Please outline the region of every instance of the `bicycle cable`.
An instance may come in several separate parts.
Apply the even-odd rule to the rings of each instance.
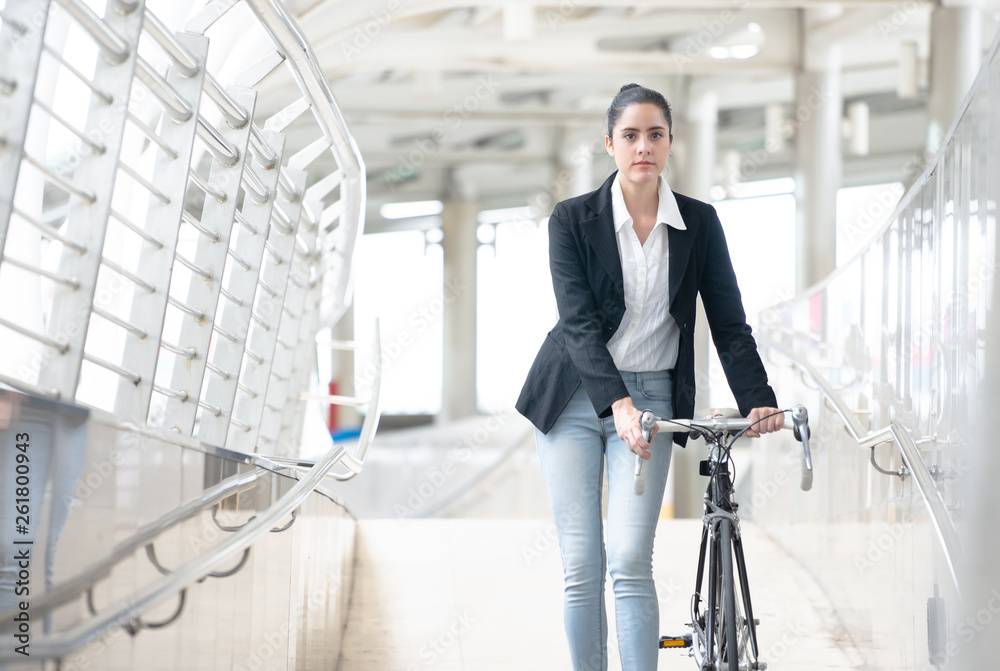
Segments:
[[[727,497],[735,490],[736,474],[736,466],[731,451],[732,445],[750,429],[759,423],[771,417],[784,414],[791,411],[791,408],[786,410],[780,410],[760,418],[749,425],[732,436],[728,446],[724,447],[719,443],[720,447],[725,451],[725,455],[731,470],[731,475],[729,487],[723,495]]]

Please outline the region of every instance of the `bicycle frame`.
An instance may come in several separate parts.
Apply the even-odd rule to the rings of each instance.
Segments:
[[[732,499],[732,483],[728,465],[728,453],[719,442],[713,442],[708,460],[702,464],[710,478],[704,497],[703,527],[694,594],[692,598],[692,627],[697,640],[693,641],[692,653],[701,669],[723,669],[721,659],[711,660],[712,651],[723,650],[724,643],[715,641],[720,629],[718,620],[725,606],[719,601],[724,592],[723,560],[721,553],[732,550],[738,572],[743,613],[737,608],[734,616],[743,621],[735,624],[741,633],[745,633],[745,639],[737,642],[737,651],[725,650],[727,657],[735,653],[738,660],[746,656],[746,645],[750,647],[750,669],[757,668],[759,651],[739,526],[738,505]],[[703,589],[708,559],[708,579],[707,600]],[[703,601],[708,609],[703,613],[700,608]]]
[[[737,411],[718,411],[705,420],[657,420],[652,411],[643,411],[640,424],[648,441],[647,429],[655,425],[662,431],[693,430],[703,437],[710,448],[709,458],[701,463],[700,473],[710,477],[704,500],[703,525],[695,587],[691,605],[691,634],[660,637],[660,648],[689,648],[701,671],[765,671],[767,664],[760,661],[756,629],[758,621],[754,618],[739,523],[738,506],[733,500],[733,484],[729,468],[730,449],[737,438],[751,426],[751,422],[728,413]],[[793,422],[784,427],[792,430],[803,448],[801,489],[808,491],[812,485],[812,462],[809,447],[808,411],[798,404],[785,412],[790,412]],[[642,496],[642,470],[637,458],[635,477],[635,493]]]

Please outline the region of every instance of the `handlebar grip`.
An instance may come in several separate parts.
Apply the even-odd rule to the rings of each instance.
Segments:
[[[805,460],[803,460],[801,472],[801,477],[800,486],[803,491],[810,491],[813,483],[813,471],[806,465]]]
[[[636,461],[634,475],[634,494],[638,496],[643,495],[644,491],[646,476],[644,465],[644,459],[637,454],[635,458]],[[644,440],[649,443],[652,431],[656,424],[656,416],[654,412],[650,410],[644,410],[640,419],[640,425]]]
[[[803,449],[803,457],[802,461],[800,486],[803,491],[807,491],[811,490],[813,482],[813,477],[811,453],[809,446],[810,431],[808,423],[808,413],[804,406],[798,405],[793,407],[791,412],[794,426],[794,433],[796,438],[802,443]]]

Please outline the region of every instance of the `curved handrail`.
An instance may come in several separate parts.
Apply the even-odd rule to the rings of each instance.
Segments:
[[[370,396],[366,403],[367,410],[358,441],[357,454],[347,453],[341,461],[347,472],[343,473],[331,472],[328,477],[341,481],[349,480],[363,470],[369,449],[380,421],[381,407],[380,395],[382,368],[381,359],[380,320],[376,319],[374,324],[373,347],[373,361],[374,375],[372,379]],[[290,458],[272,455],[255,454],[251,456],[253,462],[266,467],[271,463],[279,463],[292,468],[312,467],[314,462],[308,459]],[[329,404],[354,404],[354,400],[346,397],[320,396],[320,400]],[[315,399],[313,395],[303,392],[300,396],[301,400]]]
[[[962,595],[958,572],[958,564],[964,561],[964,552],[958,535],[943,499],[935,484],[932,476],[921,458],[917,447],[906,428],[894,422],[878,430],[866,432],[854,413],[850,411],[840,396],[818,371],[801,356],[782,344],[759,335],[756,342],[762,346],[770,348],[786,356],[803,372],[812,378],[827,401],[844,423],[851,437],[862,447],[869,449],[884,443],[895,443],[906,466],[909,470],[926,505],[934,528],[943,551],[950,575],[960,599]]]
[[[31,600],[32,613],[37,616],[43,615],[83,594],[97,581],[110,575],[114,566],[172,527],[192,517],[222,500],[253,486],[263,469],[259,468],[232,476],[205,490],[200,497],[178,507],[141,527],[132,534],[115,544],[109,553],[69,580]],[[13,619],[19,608],[15,605],[0,614],[0,632],[12,629],[17,625]]]
[[[304,97],[310,103],[316,120],[326,137],[336,149],[335,155],[344,177],[345,185],[342,189],[344,208],[342,215],[355,229],[342,226],[338,234],[342,236],[334,252],[343,259],[351,258],[364,229],[366,189],[365,165],[359,149],[336,102],[326,79],[310,45],[282,4],[274,0],[246,0],[246,4],[256,16],[260,24],[269,34],[280,54],[285,57]],[[347,308],[347,303],[340,298],[346,295],[350,285],[351,263],[341,263],[331,284],[335,300],[336,313],[323,316],[331,322],[336,322]]]
[[[135,619],[143,612],[169,596],[178,593],[211,571],[213,566],[248,547],[282,517],[301,505],[302,501],[313,491],[331,469],[346,453],[344,446],[334,446],[309,473],[269,508],[246,526],[206,552],[183,563],[171,573],[140,588],[119,602],[118,606],[103,609],[91,620],[54,635],[32,638],[32,655],[41,658],[56,658],[68,655],[90,640],[117,626]],[[0,649],[0,663],[21,659],[12,649]]]

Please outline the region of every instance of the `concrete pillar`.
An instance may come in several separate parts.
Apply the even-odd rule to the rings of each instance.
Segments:
[[[708,201],[710,197],[710,190],[714,182],[714,170],[716,159],[718,116],[718,96],[714,90],[692,90],[688,97],[684,128],[684,137],[687,147],[682,180],[685,194],[700,200]]]
[[[567,163],[572,174],[570,190],[570,196],[580,195],[592,191],[595,187],[593,175],[594,159],[593,147],[597,146],[594,138],[586,138],[577,132],[571,145]]]
[[[797,210],[796,245],[796,289],[801,290],[828,276],[835,269],[836,229],[836,198],[842,177],[841,134],[841,112],[843,104],[841,81],[841,54],[839,45],[819,40],[809,40],[809,26],[820,24],[832,18],[828,9],[803,10],[804,41],[801,67],[796,78],[796,104],[794,118],[796,130],[796,188]]]
[[[937,6],[931,15],[930,90],[928,105],[929,122],[927,142],[927,150],[932,154],[937,151],[963,100],[970,89],[981,65],[983,52],[982,37],[982,9],[971,6]]]
[[[675,164],[678,186],[673,187],[687,195],[708,202],[713,184],[717,150],[718,98],[716,92],[699,87],[697,81],[688,80],[689,88],[684,98],[683,125],[678,124],[678,138],[683,135],[684,153],[683,165]],[[698,463],[703,454],[695,445],[701,445],[699,440],[687,449],[674,451],[672,468],[674,475],[674,516],[678,518],[696,518],[702,515],[702,499],[704,492],[704,482],[698,475]],[[709,346],[710,331],[703,307],[699,298],[695,329],[695,373],[698,386],[695,401],[696,410],[708,407],[709,393]]]
[[[338,383],[338,394],[346,396],[354,396],[356,392],[355,381],[355,351],[346,349],[334,349],[331,356],[332,375],[331,379]],[[352,303],[332,328],[332,340],[346,342],[354,340],[354,307]],[[363,420],[361,415],[353,406],[336,406],[336,413],[337,423],[340,428],[358,426]],[[369,343],[361,343],[362,351]]]
[[[474,200],[469,198],[453,198],[445,200],[442,214],[444,282],[443,341],[443,392],[441,421],[449,421],[477,414],[476,359],[477,308],[476,303],[477,259],[478,241],[476,236],[478,207]]]

